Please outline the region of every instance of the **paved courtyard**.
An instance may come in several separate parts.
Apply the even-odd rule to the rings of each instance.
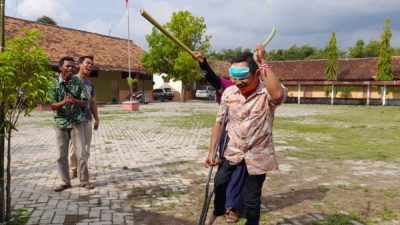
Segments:
[[[167,174],[160,169],[160,165],[181,162],[202,161],[204,157],[204,152],[198,150],[198,146],[207,145],[209,137],[210,129],[199,122],[197,128],[183,130],[163,125],[170,118],[178,118],[186,115],[184,111],[205,111],[216,112],[217,108],[216,104],[211,102],[198,102],[194,104],[184,104],[173,102],[140,105],[140,112],[123,112],[120,105],[110,105],[99,108],[101,121],[99,130],[94,133],[92,140],[89,173],[96,188],[89,191],[79,187],[78,179],[71,180],[73,188],[57,194],[52,191],[53,187],[60,183],[56,165],[57,152],[51,111],[34,111],[31,117],[21,118],[18,128],[19,132],[14,133],[12,141],[12,200],[13,208],[28,208],[33,214],[27,224],[136,224],[132,212],[132,207],[126,202],[129,192],[120,187],[146,187],[154,185],[176,189],[182,186],[190,184],[190,180],[182,177],[178,174]],[[200,169],[198,173],[206,174],[206,169]]]
[[[57,153],[52,111],[33,111],[31,117],[21,118],[17,128],[20,132],[14,132],[12,140],[12,205],[14,209],[25,208],[32,214],[27,224],[90,225],[124,224],[141,225],[196,225],[203,199],[205,179],[209,170],[202,167],[208,146],[212,124],[218,109],[216,103],[207,101],[191,101],[185,104],[176,102],[158,102],[140,106],[139,112],[131,112],[123,111],[121,105],[109,105],[99,108],[101,121],[99,130],[94,132],[91,147],[91,155],[89,161],[89,173],[96,188],[89,191],[79,187],[78,179],[72,180],[72,188],[56,194],[52,188],[60,183],[56,165]],[[348,160],[339,163],[321,159],[309,161],[291,157],[280,157],[280,171],[269,176],[263,189],[262,210],[262,225],[268,221],[276,221],[267,224],[307,225],[319,220],[323,220],[325,215],[315,208],[324,204],[330,205],[344,200],[344,205],[352,205],[354,200],[359,199],[357,205],[362,206],[368,202],[367,208],[369,213],[370,201],[377,205],[379,200],[390,202],[373,193],[385,191],[385,187],[399,187],[400,167],[393,163]],[[278,108],[277,117],[304,117],[316,114],[330,113],[341,108],[299,106],[288,104]],[[292,139],[294,134],[277,129],[275,134],[278,153],[297,149],[284,141]],[[385,223],[379,223],[384,225],[400,224],[400,220],[396,219]],[[369,189],[366,197],[362,190],[366,190],[366,184]],[[351,189],[350,195],[346,196],[346,189]],[[394,202],[399,196],[391,194]],[[217,224],[226,224],[222,218]],[[352,198],[358,193],[360,198]]]

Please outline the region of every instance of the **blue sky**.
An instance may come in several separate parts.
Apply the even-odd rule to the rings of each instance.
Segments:
[[[188,10],[195,16],[204,16],[207,27],[207,34],[212,36],[211,42],[213,50],[217,50],[240,47],[245,48],[252,48],[259,42],[263,41],[274,25],[278,33],[266,49],[288,48],[294,44],[298,46],[306,44],[321,48],[326,46],[332,31],[336,33],[339,48],[345,50],[354,45],[357,39],[362,39],[367,43],[372,40],[379,40],[385,18],[389,18],[391,22],[390,26],[392,30],[392,46],[400,48],[400,0],[245,0],[140,0],[129,0],[130,18],[130,33],[131,39],[144,49],[148,49],[145,35],[150,33],[152,25],[139,15],[139,11],[142,7],[158,21],[163,24],[170,20],[172,12],[183,10]],[[125,6],[125,0],[6,0],[6,15],[30,20],[34,20],[43,15],[51,16],[61,26],[124,38],[127,38],[127,20]]]

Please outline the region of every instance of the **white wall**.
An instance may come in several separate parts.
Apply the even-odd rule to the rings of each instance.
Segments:
[[[181,93],[182,83],[181,81],[172,81],[172,80],[168,82],[164,82],[163,78],[162,77],[166,75],[164,74],[154,74],[153,76],[154,86],[153,84],[153,89],[158,88],[160,88],[162,85],[167,84],[173,89],[175,90],[172,90]]]

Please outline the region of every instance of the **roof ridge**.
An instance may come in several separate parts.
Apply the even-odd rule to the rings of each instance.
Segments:
[[[76,29],[57,25],[52,25],[35,21],[13,17],[9,16],[5,16],[5,18],[23,21],[40,25],[45,26],[52,27],[56,27],[60,29],[64,29],[69,30],[76,31],[84,33],[92,34],[96,35],[110,38],[115,39],[123,40],[127,41],[127,38],[123,38],[107,35],[102,34],[93,32]],[[129,40],[138,47],[141,48],[141,47],[132,40]]]

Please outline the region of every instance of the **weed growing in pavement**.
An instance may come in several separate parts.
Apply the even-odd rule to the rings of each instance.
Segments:
[[[385,190],[384,192],[384,196],[389,198],[393,198],[399,196],[399,195],[396,191],[392,190]]]
[[[173,191],[169,189],[168,190],[164,190],[159,193],[161,197],[165,197],[170,198],[175,197],[177,196],[186,194],[186,190],[183,190]]]
[[[131,195],[134,197],[144,196],[146,193],[146,188],[144,187],[133,187],[132,189],[131,187],[130,194]]]
[[[112,170],[113,169],[112,165],[109,164],[105,166],[95,166],[96,170],[104,170],[102,171],[108,170]]]
[[[387,221],[391,221],[395,219],[400,219],[400,214],[394,212],[392,208],[389,206],[385,204],[384,205],[383,207],[382,220]]]
[[[369,191],[368,187],[359,185],[349,185],[341,184],[339,185],[338,186],[338,187],[344,190],[361,190],[365,192],[369,192]]]
[[[31,215],[31,213],[29,213],[27,208],[18,208],[17,210],[17,214],[14,215],[8,223],[8,224],[13,225],[22,225],[26,224],[26,222],[30,219]]]
[[[209,145],[206,145],[204,144],[199,146],[198,145],[197,149],[202,151],[206,151],[207,152],[209,148]]]

